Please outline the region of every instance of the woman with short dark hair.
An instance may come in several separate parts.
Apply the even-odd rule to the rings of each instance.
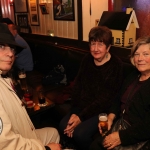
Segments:
[[[61,120],[60,125],[60,131],[69,137],[73,138],[77,144],[79,148],[83,149],[87,149],[92,141],[92,138],[95,133],[98,132],[97,123],[98,125],[98,114],[102,112],[108,113],[111,106],[122,83],[122,63],[119,59],[112,55],[109,51],[111,46],[112,38],[112,33],[110,29],[106,27],[102,26],[98,26],[91,29],[89,33],[89,38],[90,54],[86,55],[81,64],[80,69],[76,78],[74,87],[72,95],[72,108],[70,112]]]

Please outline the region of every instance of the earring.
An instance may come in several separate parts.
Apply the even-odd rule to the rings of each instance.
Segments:
[[[105,57],[108,58],[108,54],[106,54]]]

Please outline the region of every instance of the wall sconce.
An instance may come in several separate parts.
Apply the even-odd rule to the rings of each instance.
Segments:
[[[10,6],[13,6],[13,0],[10,0],[9,2]]]
[[[54,34],[54,30],[52,29],[50,30],[48,30],[47,33],[48,36],[52,36],[53,38]]]

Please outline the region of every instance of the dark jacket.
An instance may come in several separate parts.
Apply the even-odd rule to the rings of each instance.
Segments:
[[[95,65],[93,57],[89,53],[84,59],[81,65],[79,72],[75,81],[75,83],[72,98],[73,103],[73,107],[77,107],[79,111],[73,113],[77,114],[82,121],[100,113],[105,112],[107,113],[116,97],[116,94],[119,90],[121,86],[123,78],[123,65],[121,61],[119,59],[112,55],[110,60],[101,66],[97,66]]]
[[[132,99],[128,111],[128,118],[131,125],[128,129],[120,131],[119,130],[119,135],[121,140],[121,144],[124,145],[128,145],[140,142],[141,141],[145,141],[150,139],[150,77],[148,80],[144,82],[140,88],[132,97]],[[115,107],[114,105],[110,111],[110,112],[115,114],[117,115],[120,108],[119,102],[121,98],[121,95],[125,92],[127,88],[140,74],[137,70],[136,70],[132,72],[125,81],[123,85],[120,93],[117,99],[116,100]]]

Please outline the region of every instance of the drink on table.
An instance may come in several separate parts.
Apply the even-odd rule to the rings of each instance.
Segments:
[[[46,103],[45,102],[45,98],[43,97],[42,99],[40,96],[39,101],[39,103],[42,104]]]
[[[108,121],[107,114],[106,113],[102,113],[100,114],[99,115],[99,120],[102,132],[102,136],[103,136],[107,133],[108,129]]]
[[[38,97],[39,103],[40,104],[45,104],[46,102],[45,97],[43,91],[39,91]]]
[[[33,94],[31,89],[27,88],[28,89],[24,90],[24,102],[27,107],[28,108],[32,108],[34,105],[32,98],[33,98]]]
[[[22,70],[20,70],[18,74],[21,86],[22,90],[26,90],[27,88],[26,75],[26,74],[23,68]]]
[[[32,100],[33,97],[32,92],[32,91],[27,88],[24,92],[24,97],[26,101],[28,101]]]

